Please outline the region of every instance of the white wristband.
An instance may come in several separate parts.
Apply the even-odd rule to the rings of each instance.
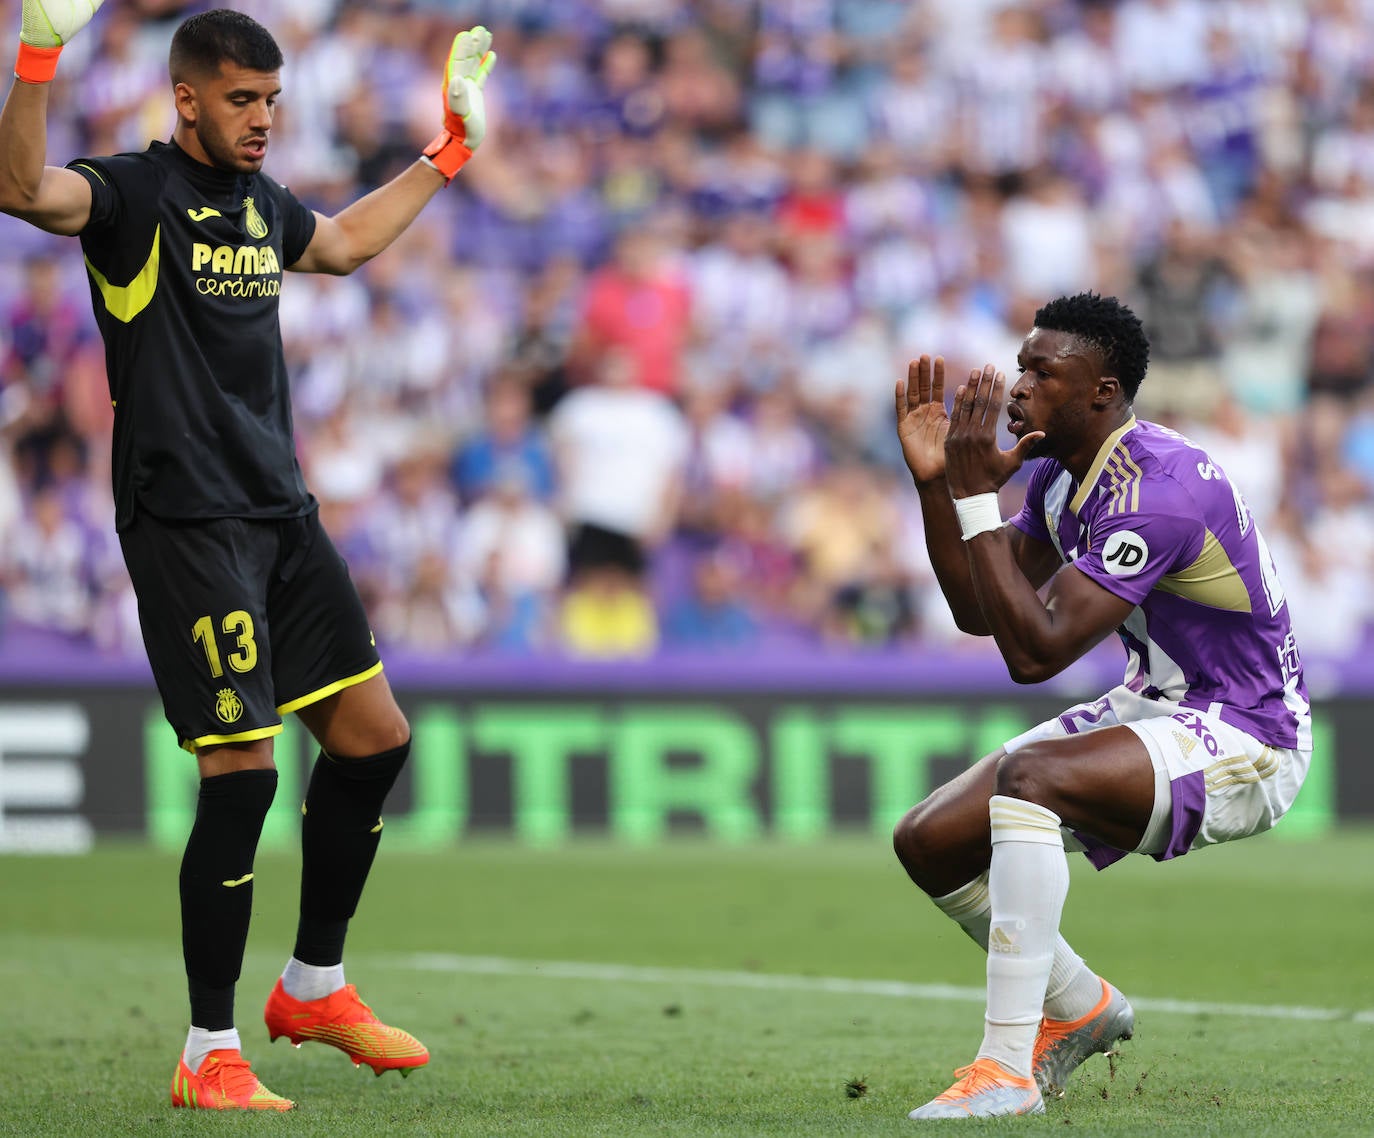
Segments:
[[[953,500],[962,532],[963,541],[967,541],[982,533],[999,529],[1003,525],[998,496],[994,491]]]

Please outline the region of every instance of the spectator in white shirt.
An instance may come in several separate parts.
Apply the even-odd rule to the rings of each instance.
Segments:
[[[574,573],[608,560],[636,576],[642,572],[647,553],[670,532],[677,518],[683,468],[688,450],[688,430],[681,412],[669,398],[640,384],[630,354],[610,349],[601,358],[596,382],[574,389],[555,406],[549,420],[561,491],[561,511],[570,536],[570,571]]]

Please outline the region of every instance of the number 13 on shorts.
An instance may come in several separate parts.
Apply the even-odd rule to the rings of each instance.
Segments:
[[[251,671],[257,664],[257,648],[254,639],[254,625],[250,614],[243,610],[236,610],[224,616],[218,625],[223,634],[234,637],[235,646],[223,659],[234,672],[241,673]],[[213,616],[207,614],[196,620],[191,629],[192,638],[200,643],[205,653],[210,674],[216,679],[224,675],[224,669]]]

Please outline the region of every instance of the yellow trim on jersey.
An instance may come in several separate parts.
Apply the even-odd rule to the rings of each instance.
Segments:
[[[1104,469],[1111,482],[1112,488],[1108,516],[1139,512],[1139,489],[1143,474],[1138,466],[1124,449],[1118,449],[1109,457]]]
[[[1132,476],[1121,461],[1120,452],[1114,452],[1108,459],[1103,469],[1103,474],[1109,485],[1109,502],[1107,512],[1107,517],[1128,512],[1133,484]]]
[[[108,184],[106,179],[102,173],[95,167],[87,163],[82,162],[74,163],[74,167],[76,167],[88,170],[97,177],[102,184]]]
[[[115,319],[127,324],[146,308],[152,299],[157,285],[160,257],[160,224],[155,230],[149,255],[142,268],[127,285],[120,286],[112,285],[86,256],[85,264],[103,299],[107,310]]]
[[[334,682],[308,694],[281,705],[277,709],[279,714],[286,715],[319,701],[341,690],[358,684],[380,673],[384,667],[380,661],[364,672]]]
[[[1253,611],[1250,596],[1242,579],[1219,541],[1211,531],[1207,529],[1202,549],[1192,564],[1179,572],[1167,575],[1156,584],[1156,589],[1217,609],[1246,613]]]
[[[1108,460],[1124,435],[1136,425],[1136,418],[1132,414],[1124,425],[1107,437],[1095,458],[1083,482],[1069,504],[1070,511],[1077,515],[1095,487]]]
[[[183,740],[180,747],[194,754],[203,747],[239,742],[250,742],[280,734],[283,730],[283,725],[279,723],[271,726],[232,734],[205,735],[189,741]]]

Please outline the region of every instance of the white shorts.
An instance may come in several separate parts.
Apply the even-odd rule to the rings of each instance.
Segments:
[[[1155,772],[1155,799],[1150,821],[1137,851],[1165,861],[1194,849],[1260,833],[1273,827],[1293,804],[1307,772],[1312,752],[1270,746],[1216,716],[1156,699],[1146,699],[1121,685],[1095,701],[1076,706],[1005,743],[1008,754],[1031,743],[1118,726],[1128,726],[1145,744]],[[1091,836],[1065,829],[1066,849],[1083,852],[1101,869],[1125,854]]]

